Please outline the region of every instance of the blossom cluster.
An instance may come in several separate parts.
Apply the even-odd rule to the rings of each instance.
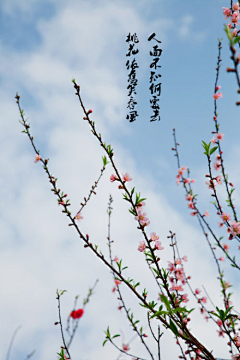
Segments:
[[[154,232],[150,233],[150,238],[149,242],[152,242],[153,241],[155,245],[155,248],[154,249],[158,250],[162,250],[165,248],[163,247],[162,246],[162,245],[160,241],[157,240],[159,240],[159,236]],[[138,250],[141,252],[142,252],[146,249],[146,245],[144,241],[140,241],[139,244]]]
[[[135,220],[138,220],[140,224],[144,227],[149,225],[150,224],[150,220],[148,219],[146,215],[148,214],[145,212],[143,212],[142,207],[145,206],[145,202],[144,201],[142,202],[138,204],[137,203],[136,209],[137,215],[135,216]]]
[[[237,36],[237,32],[236,25],[239,25],[239,17],[240,19],[239,10],[239,2],[235,2],[237,3],[233,3],[232,8],[229,8],[223,7],[223,15],[225,15],[225,20],[229,19],[231,21],[227,24],[230,29],[234,28],[232,32],[234,38],[235,37]]]
[[[217,86],[215,89],[215,94],[214,92],[213,97],[215,100],[219,100],[218,99],[223,97],[223,94],[220,92],[217,91],[221,88],[221,86]]]
[[[234,220],[231,222],[230,223],[231,217],[231,215],[223,211],[221,214],[218,212],[222,221],[220,222],[219,223],[219,227],[221,227],[225,224],[223,223],[227,223],[228,226],[227,231],[230,235],[229,234],[229,239],[231,239],[236,236],[240,234],[240,222]]]
[[[177,185],[179,185],[181,181],[181,177],[182,177],[184,184],[194,183],[196,181],[193,179],[187,178],[183,178],[183,176],[184,172],[188,169],[184,166],[182,166],[182,167],[178,169],[178,175],[176,177],[176,181]]]
[[[123,183],[127,182],[128,181],[132,181],[132,177],[128,174],[130,173],[125,173],[124,175],[122,172],[122,179]],[[120,181],[116,175],[114,174],[113,173],[110,177],[110,181],[112,182],[116,181]],[[123,189],[123,186],[121,185],[118,186],[119,189]]]
[[[169,261],[168,262],[168,266],[167,270],[169,271],[169,279],[172,285],[170,289],[171,292],[177,291],[184,291],[183,287],[181,286],[186,284],[186,277],[182,264],[182,260],[187,262],[187,257],[185,256],[181,259],[176,259],[173,263]],[[188,296],[187,294],[182,294],[181,293],[180,298],[185,303],[189,301]]]

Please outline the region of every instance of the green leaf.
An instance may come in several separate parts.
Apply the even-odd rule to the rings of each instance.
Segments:
[[[218,146],[214,147],[210,150],[210,155],[212,155],[218,148]]]
[[[236,36],[232,42],[233,45],[239,42],[240,40],[240,36],[237,36],[237,38]]]
[[[136,216],[136,213],[134,209],[133,211],[132,207],[130,210],[129,208],[129,212],[135,216]]]
[[[211,143],[211,142],[208,144],[203,141],[202,140],[202,145],[205,151],[204,154],[208,156],[211,156],[209,155],[209,151]]]
[[[161,297],[161,301],[164,302],[164,303],[166,307],[170,314],[171,312],[172,314],[172,310],[169,302],[166,296],[162,295],[159,297]]]
[[[103,163],[104,168],[109,162],[107,160],[106,156],[104,156],[102,157]]]
[[[152,267],[152,270],[158,275],[156,276],[160,276],[160,274],[158,270]]]
[[[151,316],[150,319],[155,318],[153,317],[157,317],[163,315],[169,315],[169,312],[168,311],[164,311],[160,310],[162,311],[158,311]]]
[[[229,27],[225,24],[224,27],[224,29],[226,33],[231,45],[232,45],[233,41],[233,35]]]
[[[179,336],[180,335],[176,326],[172,320],[170,318],[170,322],[169,326],[173,333],[177,336]]]

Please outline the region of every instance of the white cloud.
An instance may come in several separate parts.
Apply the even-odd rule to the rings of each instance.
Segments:
[[[184,15],[186,16],[182,17],[177,34],[184,40],[191,39],[195,41],[196,42],[202,42],[206,37],[206,31],[202,31],[196,32],[193,31],[192,26],[194,23],[194,17],[191,15]]]

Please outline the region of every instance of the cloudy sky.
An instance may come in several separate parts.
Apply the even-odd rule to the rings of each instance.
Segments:
[[[123,312],[118,311],[119,302],[112,292],[113,280],[109,271],[80,241],[59,208],[40,163],[34,164],[34,152],[18,121],[20,118],[14,97],[18,91],[26,115],[29,119],[36,146],[43,158],[49,158],[49,169],[58,179],[59,186],[71,198],[72,212],[76,212],[100,173],[104,153],[85,122],[71,82],[74,77],[81,86],[82,98],[87,109],[93,109],[91,117],[105,142],[113,146],[115,162],[120,172],[129,172],[133,179],[129,186],[134,186],[146,199],[146,210],[151,223],[147,232],[156,231],[165,249],[161,254],[163,267],[172,257],[168,236],[170,230],[176,232],[181,254],[187,256],[186,271],[192,278],[193,288],[205,286],[215,304],[222,305],[215,265],[196,219],[190,216],[182,188],[176,186],[177,165],[171,149],[173,145],[172,129],[176,128],[180,149],[181,163],[191,168],[191,177],[195,179],[194,192],[199,194],[199,205],[202,211],[209,210],[209,221],[219,236],[226,234],[218,229],[217,219],[205,181],[207,166],[200,140],[210,142],[213,129],[213,97],[219,38],[223,38],[222,63],[219,82],[224,97],[218,101],[220,131],[225,134],[223,147],[226,169],[233,184],[239,186],[239,114],[234,102],[239,101],[235,76],[226,73],[226,68],[231,65],[226,36],[223,30],[222,6],[229,6],[229,1],[217,0],[199,2],[168,0],[73,0],[69,1],[59,0],[2,0],[0,6],[0,60],[1,154],[0,158],[2,206],[0,212],[1,252],[0,345],[2,359],[6,358],[9,343],[16,328],[21,325],[12,348],[11,359],[23,359],[35,349],[34,360],[56,359],[62,343],[59,327],[53,325],[58,319],[56,289],[66,289],[61,305],[64,325],[72,308],[75,296],[79,294],[79,307],[97,278],[98,284],[81,320],[78,332],[70,349],[73,360],[117,359],[120,353],[110,344],[102,345],[105,331],[109,325],[112,334],[123,334],[117,345],[128,342],[134,355],[149,359],[131,330]],[[80,228],[107,255],[107,206],[110,193],[114,196],[111,235],[114,240],[113,251],[127,265],[126,276],[141,281],[141,290],[147,287],[153,299],[157,299],[157,289],[145,263],[143,254],[136,251],[141,237],[116,184],[109,181],[112,170],[109,164],[94,196],[84,210]],[[149,103],[150,50],[153,43],[146,40],[153,31],[161,42],[162,55],[161,60],[162,90],[160,98],[160,122],[150,122],[151,110]],[[126,58],[127,47],[126,36],[130,33],[136,33],[139,40],[136,98],[139,117],[132,124],[126,120],[128,100]],[[192,298],[189,307],[196,307],[191,326],[193,333],[218,357],[229,359],[225,339],[218,339],[217,328],[199,316],[198,306]],[[149,336],[148,342],[155,357],[157,350],[148,330],[146,314],[129,292],[122,286],[127,306],[132,309]],[[171,335],[167,333],[163,335],[161,348],[163,360],[176,358],[179,354]],[[240,291],[236,273],[224,264],[226,279],[234,284],[234,299],[238,298]],[[225,193],[220,188],[220,198],[224,203]],[[240,203],[236,192],[236,207]]]

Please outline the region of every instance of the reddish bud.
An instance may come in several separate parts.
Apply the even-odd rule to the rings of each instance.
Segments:
[[[71,312],[70,317],[73,317],[71,318],[76,319],[81,318],[84,312],[84,310],[82,309],[77,309],[79,310],[75,310]]]

